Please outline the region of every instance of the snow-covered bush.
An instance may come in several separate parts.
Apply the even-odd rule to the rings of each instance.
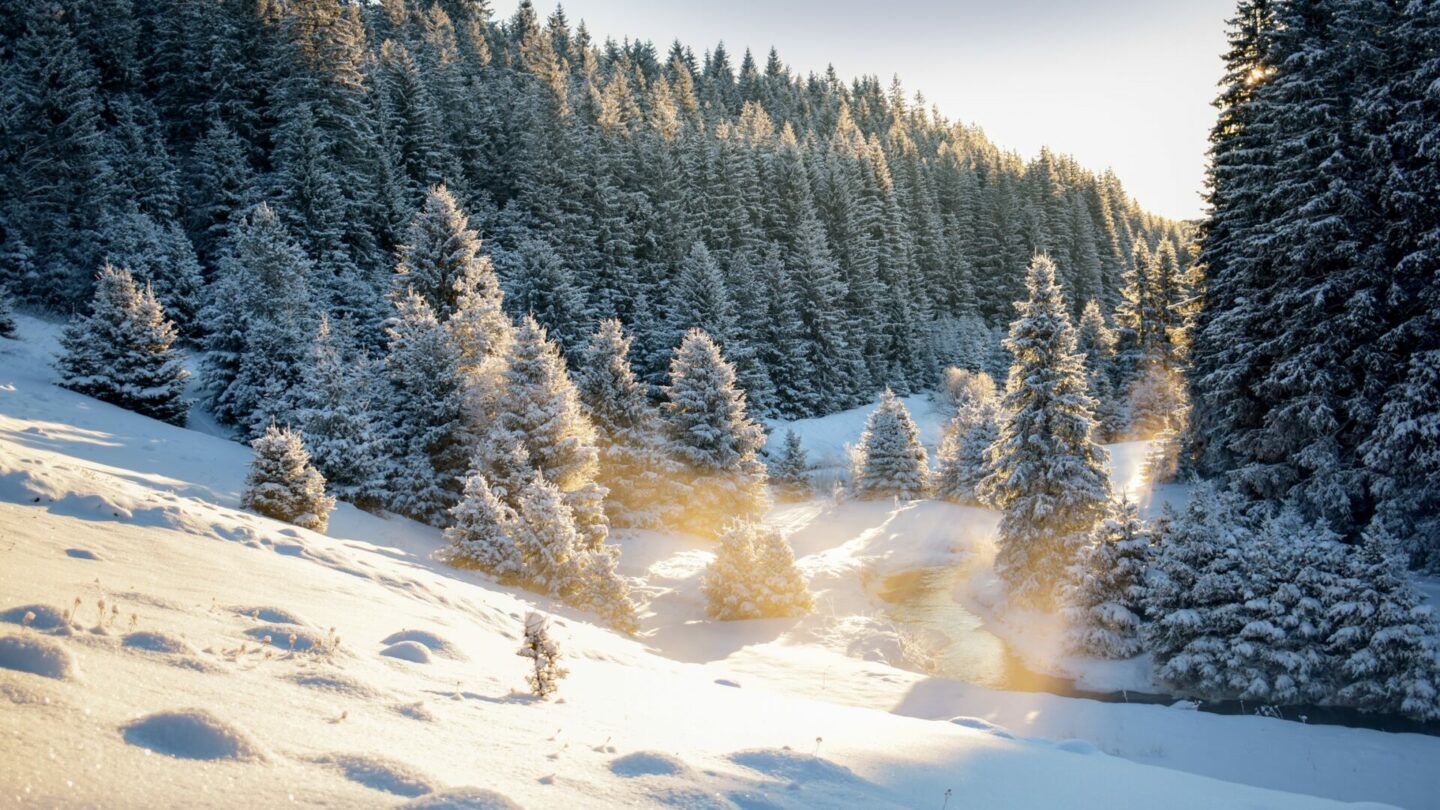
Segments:
[[[856,496],[863,499],[898,497],[906,500],[923,497],[930,491],[928,456],[919,439],[918,429],[902,401],[887,387],[879,405],[870,415],[854,453],[851,489]]]
[[[517,516],[507,504],[496,496],[482,472],[471,472],[466,480],[463,498],[450,512],[455,523],[444,531],[445,539],[449,542],[448,561],[457,566],[478,568],[504,581],[522,579],[525,569],[514,539]]]
[[[719,537],[716,556],[706,571],[703,588],[707,601],[707,614],[714,619],[733,620],[801,615],[810,611],[813,603],[803,576],[796,565],[792,548],[782,535],[755,522],[738,520],[729,523]]]
[[[172,424],[185,425],[189,406],[182,397],[188,374],[174,345],[177,332],[149,287],[139,288],[129,272],[106,264],[99,274],[89,315],[79,315],[68,324],[61,338],[63,353],[57,360],[60,386]]]
[[[1092,531],[1088,544],[1080,550],[1067,600],[1068,638],[1071,648],[1083,654],[1106,658],[1130,658],[1143,650],[1140,634],[1144,597],[1144,581],[1150,556],[1150,530],[1140,518],[1136,504],[1122,501],[1111,505],[1108,516]]]
[[[568,671],[559,665],[560,655],[558,644],[549,636],[549,619],[533,610],[525,616],[523,644],[516,654],[532,660],[532,670],[525,676],[533,695],[543,699],[554,693],[558,687],[558,681],[567,675]]]
[[[337,501],[325,493],[325,478],[312,465],[299,433],[271,425],[262,436],[252,442],[255,454],[246,482],[246,488],[241,501],[243,507],[269,517],[323,533],[327,527],[329,514]]]

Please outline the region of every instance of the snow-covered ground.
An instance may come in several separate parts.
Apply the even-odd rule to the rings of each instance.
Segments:
[[[340,505],[326,537],[237,510],[249,450],[203,431],[176,429],[56,388],[48,365],[55,325],[21,317],[21,341],[0,341],[0,807],[393,806],[409,800],[425,807],[940,807],[951,789],[950,807],[1325,807],[1332,801],[1371,801],[1412,808],[1440,807],[1440,739],[991,689],[905,670],[905,641],[874,596],[883,576],[940,562],[983,561],[995,515],[943,504],[836,503],[823,499],[779,507],[769,519],[788,531],[817,597],[817,611],[804,619],[719,623],[704,621],[697,579],[711,553],[703,540],[659,533],[617,532],[638,595],[648,602],[640,635],[625,639],[552,602],[437,564],[438,531]],[[525,660],[516,656],[523,614],[533,606],[550,613],[570,673],[551,702],[522,695]],[[859,422],[824,439],[835,449],[855,440]],[[986,596],[983,564],[965,598]]]

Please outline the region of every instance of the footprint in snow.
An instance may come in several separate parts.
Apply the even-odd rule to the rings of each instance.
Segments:
[[[368,754],[332,754],[313,758],[311,761],[338,771],[348,780],[372,789],[404,797],[415,797],[432,793],[434,789],[432,779],[409,765],[382,757]]]
[[[23,672],[59,680],[69,680],[78,674],[71,652],[45,637],[11,635],[0,638],[0,668]]]
[[[76,559],[95,561],[103,561],[103,558],[95,552],[86,549],[76,548],[65,549],[65,554],[69,557]]]
[[[42,604],[31,604],[17,607],[0,612],[0,621],[22,625],[38,631],[68,634],[70,629],[61,610]]]

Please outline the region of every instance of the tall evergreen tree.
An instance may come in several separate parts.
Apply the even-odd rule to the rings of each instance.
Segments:
[[[76,316],[67,326],[61,338],[62,355],[58,359],[59,385],[156,419],[184,426],[189,406],[183,397],[186,373],[179,352],[172,347],[178,333],[151,289],[138,286],[129,272],[106,264],[99,273],[89,315]]]
[[[1100,518],[1109,497],[1106,451],[1094,442],[1093,403],[1087,395],[1083,357],[1077,352],[1075,337],[1050,258],[1039,255],[1032,262],[1028,277],[1029,299],[1018,305],[1019,317],[1013,322],[1005,346],[1015,358],[1004,398],[1006,418],[998,441],[990,448],[988,476],[980,484],[980,495],[1005,513],[1000,524],[996,568],[1017,602],[1045,607],[1052,605],[1076,546]]]

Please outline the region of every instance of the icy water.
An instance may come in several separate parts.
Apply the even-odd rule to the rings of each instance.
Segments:
[[[905,628],[929,659],[929,674],[1002,690],[1042,692],[1101,701],[1169,705],[1183,698],[1172,695],[1129,692],[1095,692],[1076,688],[1072,680],[1033,672],[997,637],[984,628],[981,620],[954,597],[963,569],[928,568],[908,571],[888,576],[880,583],[879,596],[889,607],[888,614]],[[1348,709],[1316,706],[1261,707],[1253,703],[1229,701],[1199,701],[1198,711],[1229,715],[1265,715],[1293,721],[1374,729],[1383,731],[1419,733],[1440,736],[1440,722],[1418,723],[1399,716],[1367,714]]]

